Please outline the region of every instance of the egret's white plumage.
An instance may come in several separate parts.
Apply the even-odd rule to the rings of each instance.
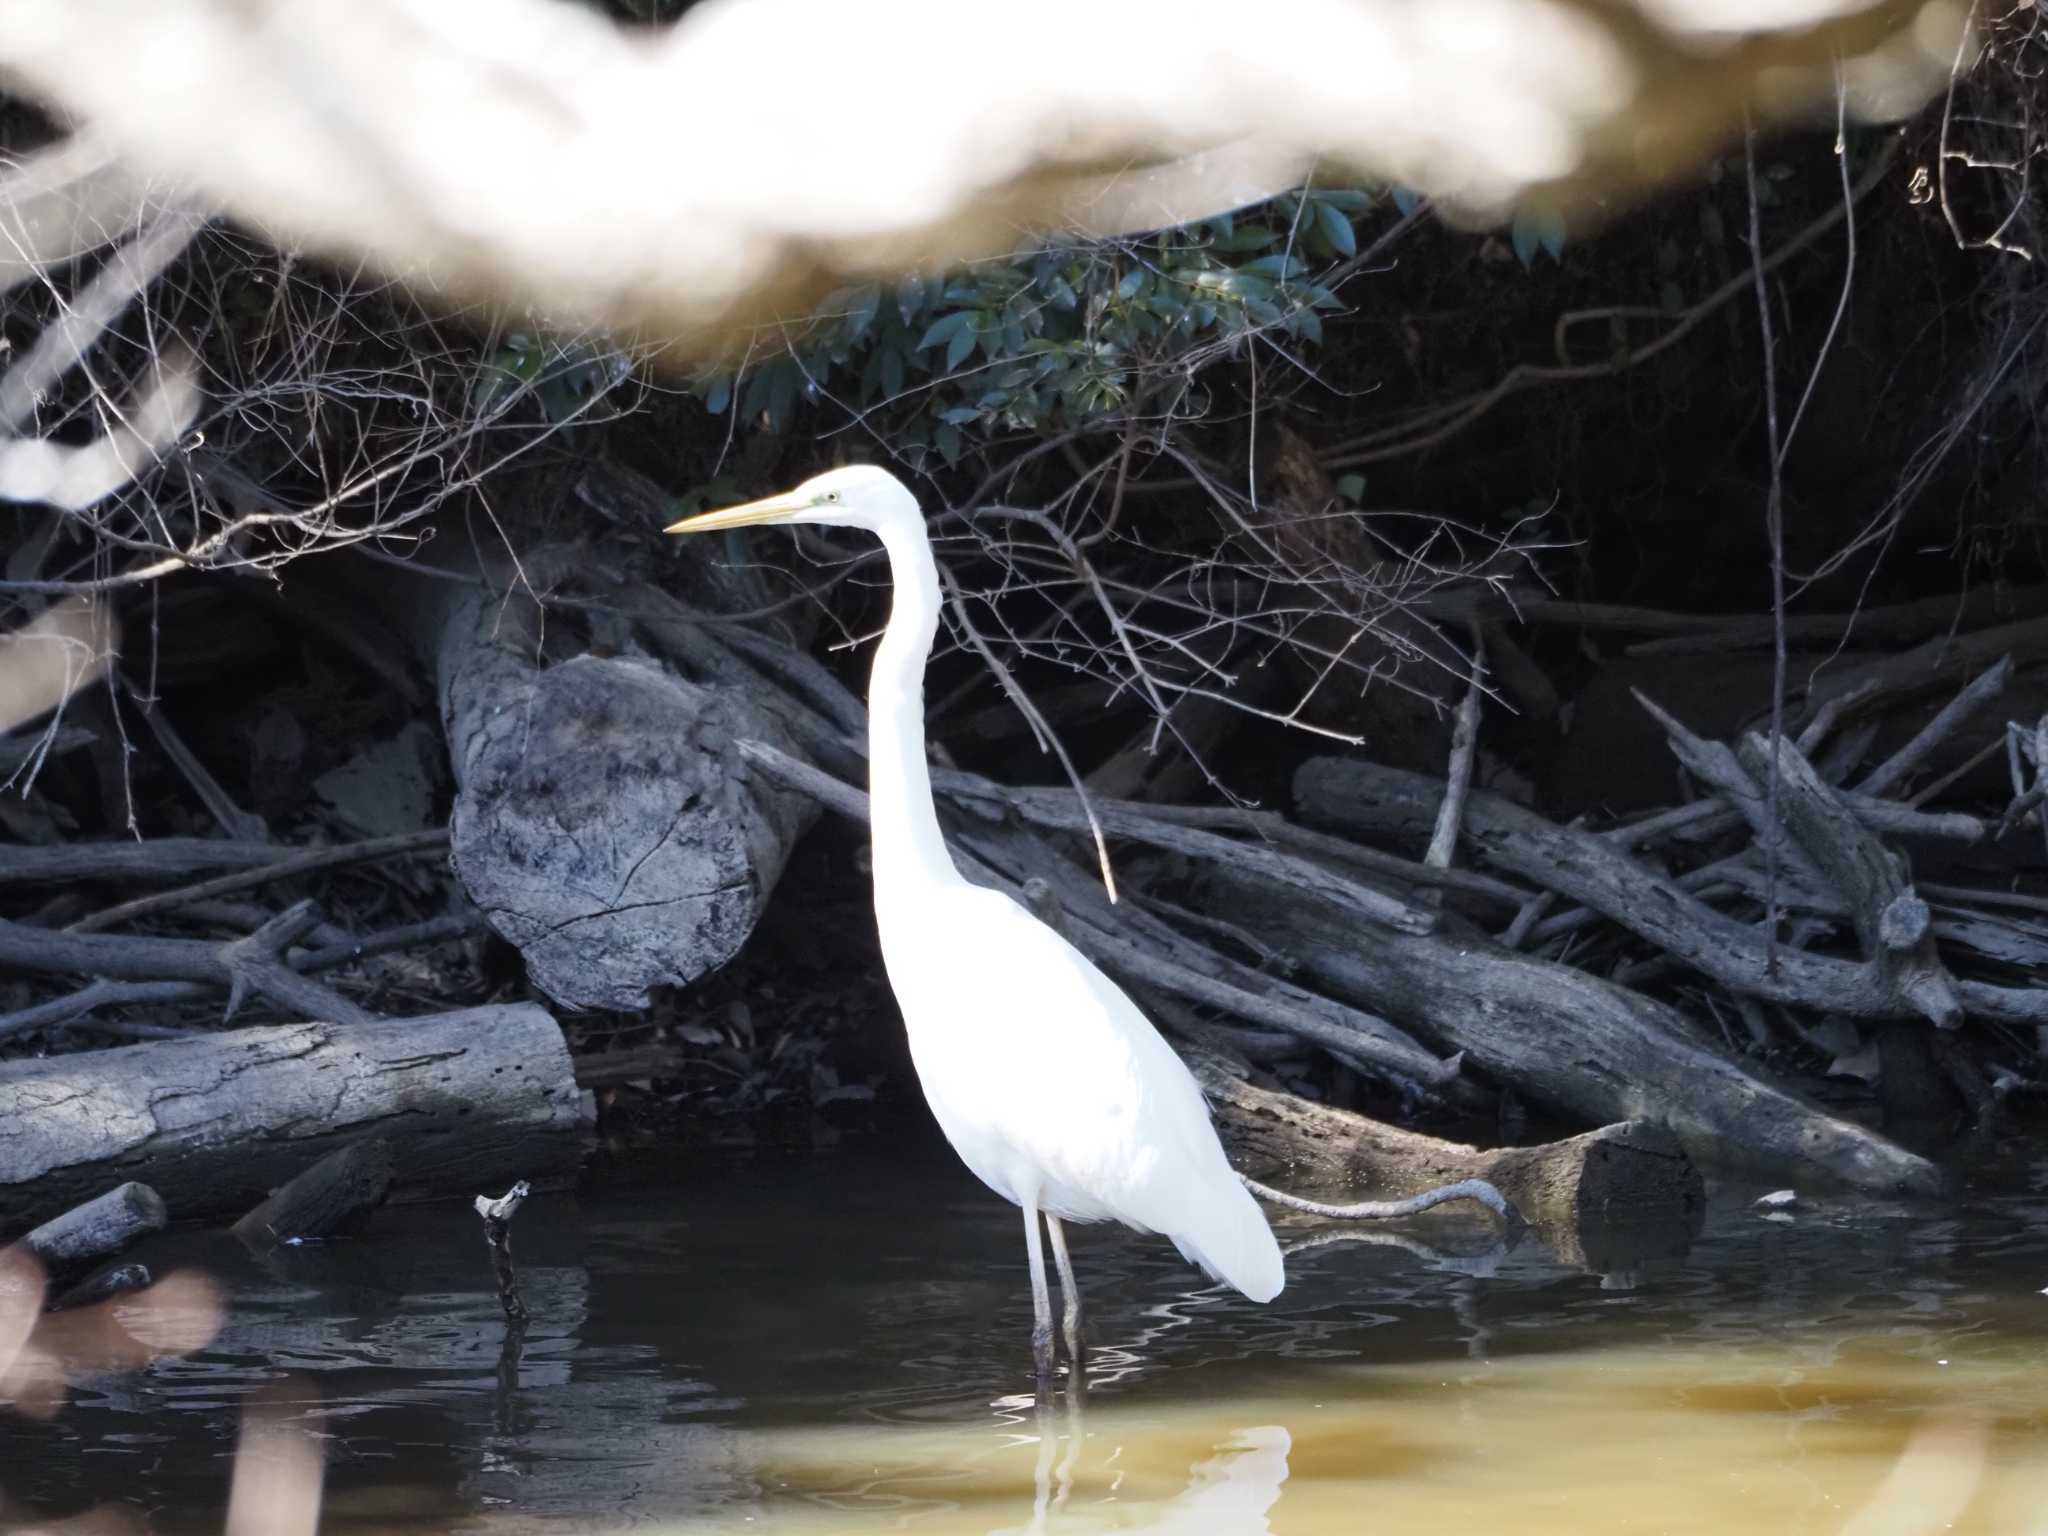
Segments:
[[[870,806],[875,905],[886,969],[906,1024],[913,1059],[930,1107],[952,1145],[978,1178],[1025,1210],[1038,1305],[1041,1371],[1049,1364],[1050,1341],[1036,1223],[1040,1212],[1052,1218],[1055,1253],[1065,1258],[1058,1220],[1115,1220],[1169,1237],[1188,1259],[1258,1302],[1272,1300],[1284,1283],[1281,1253],[1265,1217],[1224,1156],[1194,1077],[1127,996],[1084,955],[1006,894],[971,885],[961,877],[946,850],[933,802],[925,751],[923,673],[938,623],[941,591],[921,512],[908,490],[883,469],[861,466],[830,471],[783,495],[686,520],[670,531],[690,532],[768,523],[818,523],[863,528],[882,538],[895,585],[892,613],[874,661],[869,698]],[[1073,1348],[1077,1300],[1069,1293],[1069,1344]]]
[[[911,921],[900,891],[886,897],[877,883],[885,962],[907,1026],[913,1059],[932,1111],[956,1151],[982,1181],[1015,1203],[1075,1221],[1114,1220],[1171,1238],[1187,1258],[1257,1301],[1269,1301],[1283,1288],[1281,1253],[1261,1210],[1225,1159],[1200,1090],[1185,1066],[1128,998],[1082,954],[1006,894],[956,883]]]

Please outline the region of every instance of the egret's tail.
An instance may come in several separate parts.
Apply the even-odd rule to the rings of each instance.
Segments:
[[[1255,1302],[1268,1303],[1283,1290],[1285,1275],[1280,1247],[1262,1210],[1247,1190],[1238,1184],[1227,1197],[1215,1199],[1189,1231],[1173,1235],[1173,1241],[1183,1256],[1213,1278],[1227,1283]]]

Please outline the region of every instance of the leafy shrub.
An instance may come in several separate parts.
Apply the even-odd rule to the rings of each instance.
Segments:
[[[1319,343],[1325,313],[1340,307],[1331,289],[1335,265],[1358,255],[1353,219],[1375,203],[1365,191],[1317,190],[1289,194],[1252,209],[1141,238],[1043,248],[986,262],[941,279],[912,278],[889,289],[873,285],[837,294],[776,355],[699,383],[705,409],[715,415],[734,409],[779,431],[806,405],[826,397],[853,411],[886,413],[890,442],[914,464],[927,452],[954,463],[975,436],[1067,429],[1119,417],[1186,385],[1193,366],[1232,350],[1246,333],[1260,329]]]

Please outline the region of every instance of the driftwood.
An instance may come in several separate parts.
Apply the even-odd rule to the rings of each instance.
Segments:
[[[560,1029],[544,1010],[519,1003],[347,1028],[320,1023],[255,1028],[78,1055],[0,1063],[0,1120],[11,1132],[0,1144],[0,1223],[38,1218],[128,1174],[144,1176],[181,1218],[241,1211],[334,1147],[372,1132],[392,1143],[405,1193],[454,1193],[565,1161],[572,1156],[581,1103]]]
[[[1931,914],[1906,877],[1901,861],[1852,815],[1839,796],[1817,774],[1792,742],[1781,737],[1774,744],[1753,732],[1745,735],[1739,755],[1753,780],[1763,785],[1775,773],[1778,814],[1802,849],[1846,901],[1868,961],[1892,983],[1902,1001],[1941,1027],[1952,1030],[1962,1023],[1962,1012],[1953,981],[1935,950]]]
[[[109,1006],[182,1002],[204,997],[212,987],[231,985],[232,977],[204,960],[205,950],[218,957],[229,947],[200,941],[103,936],[92,941],[100,948],[74,952],[86,958],[130,967],[135,974],[147,975],[158,956],[170,955],[180,966],[190,960],[206,979],[185,981],[109,980],[126,972],[101,970],[101,978],[72,993],[0,1016],[0,1040],[39,1028],[65,1023]],[[312,949],[287,951],[279,958],[286,969],[309,975],[389,952],[458,938],[475,931],[482,921],[475,913],[461,913],[400,925],[359,939],[347,938]],[[174,1038],[186,1031],[144,1024],[123,1025],[150,1038]],[[11,928],[0,927],[0,947],[19,935]],[[191,946],[187,948],[158,949],[155,945]],[[192,974],[179,969],[155,974]]]
[[[1943,1028],[1958,1028],[1962,1019],[1953,981],[1935,950],[1931,914],[1906,877],[1901,863],[1854,813],[1851,800],[1818,774],[1795,741],[1780,736],[1774,745],[1756,732],[1745,733],[1739,751],[1699,739],[1646,698],[1641,701],[1665,728],[1681,761],[1730,801],[1755,830],[1765,858],[1793,863],[1780,876],[1798,875],[1808,889],[1798,894],[1804,905],[1831,905],[1851,916],[1873,977],[1894,992],[1893,1013],[1919,1012]],[[1903,753],[1871,775],[1873,781],[1888,783],[1905,771]],[[1738,882],[1748,872],[1730,860],[1721,874]],[[1761,895],[1767,907],[1779,893],[1767,877]],[[1777,882],[1790,891],[1790,878]]]
[[[1822,1111],[1705,1041],[1669,1006],[1582,971],[1494,946],[1481,938],[1360,932],[1303,902],[1274,902],[1217,870],[1209,876],[1218,901],[1231,901],[1242,921],[1286,952],[1329,994],[1374,1010],[1443,1048],[1454,1049],[1515,1091],[1598,1124],[1642,1118],[1662,1123],[1702,1163],[1751,1168],[1877,1190],[1934,1191],[1941,1179],[1933,1165],[1860,1126]],[[1468,824],[1483,797],[1475,795],[1467,807]]]
[[[59,883],[89,880],[169,881],[210,870],[259,868],[285,861],[301,851],[287,846],[195,838],[160,838],[141,843],[131,840],[74,843],[45,846],[9,846],[0,851],[0,885]]]
[[[387,610],[401,621],[435,680],[457,794],[450,826],[453,868],[496,932],[520,949],[534,983],[567,1007],[644,1008],[654,986],[687,983],[730,960],[754,926],[791,848],[814,812],[806,801],[755,781],[738,765],[733,742],[743,735],[789,744],[778,720],[739,690],[700,687],[641,657],[583,655],[547,665],[541,609],[527,588],[410,580],[382,583]],[[546,556],[527,562],[528,578],[546,580]]]
[[[147,1233],[160,1230],[168,1223],[168,1212],[162,1197],[146,1184],[130,1180],[49,1220],[27,1233],[21,1241],[52,1275],[108,1257]]]
[[[1485,863],[1579,902],[1733,990],[1772,1001],[1862,1017],[1895,1018],[1911,1010],[1887,977],[1869,964],[1767,944],[1763,933],[1704,904],[1673,879],[1629,855],[1615,838],[1558,825],[1496,796],[1475,793],[1465,809],[1465,846]],[[1425,777],[1353,759],[1318,758],[1305,763],[1295,778],[1295,796],[1304,814],[1319,824],[1425,838],[1436,816],[1437,788]],[[2048,1023],[2048,988],[2017,988],[1959,979],[1956,990],[1966,1011],[1988,1019],[2025,1024]]]
[[[318,922],[318,912],[310,900],[289,908],[248,937],[223,943],[163,937],[54,932],[0,919],[0,968],[144,981],[175,978],[223,986],[229,990],[230,1012],[246,994],[255,993],[286,1007],[332,1022],[363,1023],[373,1017],[346,999],[283,962],[282,950]],[[0,1021],[0,1035],[9,1032],[8,1021]]]
[[[1646,1121],[1621,1122],[1559,1142],[1485,1150],[1402,1130],[1351,1112],[1256,1086],[1215,1054],[1195,1052],[1192,1063],[1212,1106],[1219,1130],[1238,1167],[1262,1179],[1279,1179],[1323,1190],[1363,1189],[1393,1195],[1411,1194],[1463,1179],[1485,1179],[1502,1191],[1519,1215],[1568,1260],[1579,1263],[1616,1246],[1624,1229],[1635,1229],[1637,1247],[1671,1246],[1674,1236],[1689,1240],[1704,1209],[1704,1185],[1679,1141],[1661,1127]]]
[[[384,1200],[393,1182],[394,1164],[390,1143],[381,1137],[369,1137],[331,1152],[274,1191],[232,1225],[233,1234],[254,1249],[263,1249],[296,1239],[325,1237],[343,1229],[370,1213]]]

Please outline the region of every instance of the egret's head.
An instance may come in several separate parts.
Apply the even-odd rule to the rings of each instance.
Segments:
[[[684,534],[770,524],[819,524],[860,528],[879,533],[891,525],[922,526],[922,518],[914,497],[891,473],[873,466],[857,465],[827,471],[808,480],[791,491],[684,519],[665,529],[668,533]]]

